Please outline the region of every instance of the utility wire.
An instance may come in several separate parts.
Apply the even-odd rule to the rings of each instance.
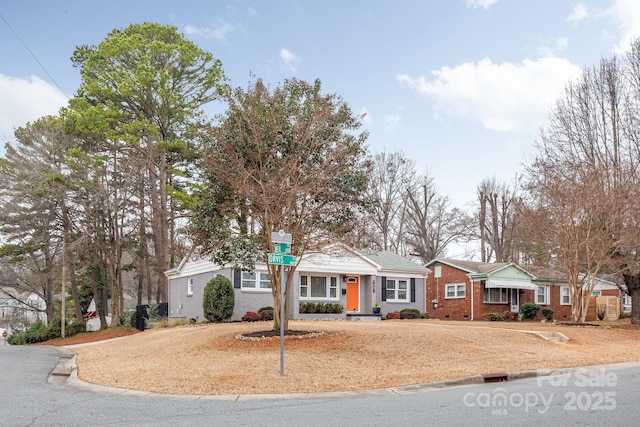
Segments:
[[[39,60],[17,33],[11,26],[1,13],[0,18],[7,26],[10,30],[20,42],[47,75],[64,96],[69,99],[65,92],[45,67]]]

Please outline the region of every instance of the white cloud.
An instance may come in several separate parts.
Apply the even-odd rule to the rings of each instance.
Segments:
[[[539,41],[538,51],[539,57],[550,57],[555,56],[558,52],[566,50],[568,43],[568,39],[560,37],[555,39],[544,39]]]
[[[32,122],[47,115],[56,115],[61,107],[66,106],[68,99],[56,87],[35,76],[27,80],[6,76],[0,73],[0,146],[3,146],[5,141],[14,139],[14,132],[16,128],[23,126],[28,122]]]
[[[616,0],[609,13],[618,24],[622,33],[620,40],[615,50],[618,52],[625,52],[629,47],[631,40],[640,36],[640,3],[636,0]]]
[[[214,39],[222,41],[226,43],[227,41],[227,35],[236,28],[231,24],[222,20],[218,20],[216,27],[199,27],[189,24],[184,27],[185,34],[190,35],[196,35],[208,39]]]
[[[573,9],[569,16],[567,17],[567,21],[574,25],[576,25],[584,19],[588,17],[589,14],[587,6],[583,2],[575,4]]]
[[[466,0],[465,2],[468,8],[476,8],[480,7],[486,9],[487,9],[494,4],[498,2],[498,0]]]
[[[387,114],[383,117],[383,121],[385,125],[385,129],[388,130],[393,130],[397,129],[401,120],[401,116],[396,114],[390,113],[392,114]]]
[[[279,54],[280,58],[282,61],[284,67],[290,71],[295,74],[296,72],[296,67],[301,61],[299,57],[287,49],[285,48],[281,48]]]
[[[454,67],[445,67],[433,72],[433,80],[423,76],[415,78],[405,75],[397,75],[398,80],[407,84],[416,91],[433,99],[436,112],[451,116],[480,121],[484,127],[491,130],[523,132],[538,128],[546,122],[550,105],[559,95],[569,80],[575,78],[581,73],[581,69],[563,58],[547,57],[536,60],[525,60],[521,63],[507,63],[495,64],[489,59],[484,59],[476,63],[464,63]]]

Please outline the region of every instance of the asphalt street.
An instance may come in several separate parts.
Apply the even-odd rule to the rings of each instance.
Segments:
[[[2,370],[0,393],[0,426],[283,426],[363,426],[400,424],[404,426],[449,425],[462,426],[527,425],[564,426],[572,424],[605,426],[635,425],[640,416],[640,406],[637,402],[640,389],[640,363],[631,363],[552,371],[530,371],[526,373],[511,373],[507,382],[483,383],[474,377],[447,382],[363,392],[320,394],[313,395],[193,396],[163,395],[94,386],[78,380],[75,374],[75,360],[67,350],[44,346],[0,346],[0,366]]]

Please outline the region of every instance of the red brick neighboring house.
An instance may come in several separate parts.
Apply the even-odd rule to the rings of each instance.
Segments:
[[[427,309],[431,318],[446,320],[482,320],[485,313],[518,313],[522,304],[528,302],[538,303],[541,307],[550,306],[554,311],[554,320],[569,320],[571,316],[571,302],[566,280],[561,273],[537,269],[538,275],[513,263],[488,263],[448,259],[434,259],[425,266],[434,272],[427,279]]]

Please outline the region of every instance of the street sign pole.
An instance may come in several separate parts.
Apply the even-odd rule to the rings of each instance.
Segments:
[[[284,327],[285,305],[285,291],[286,281],[284,275],[284,267],[283,263],[280,267],[281,292],[280,311],[280,376],[284,376]]]
[[[290,247],[292,240],[292,235],[281,230],[277,232],[272,232],[272,241],[275,245],[275,254],[268,254],[268,263],[271,265],[280,265],[280,320],[279,324],[280,328],[280,376],[284,376],[284,330],[285,308],[285,289],[286,285],[284,265],[296,265],[296,256],[287,255],[290,251]]]

